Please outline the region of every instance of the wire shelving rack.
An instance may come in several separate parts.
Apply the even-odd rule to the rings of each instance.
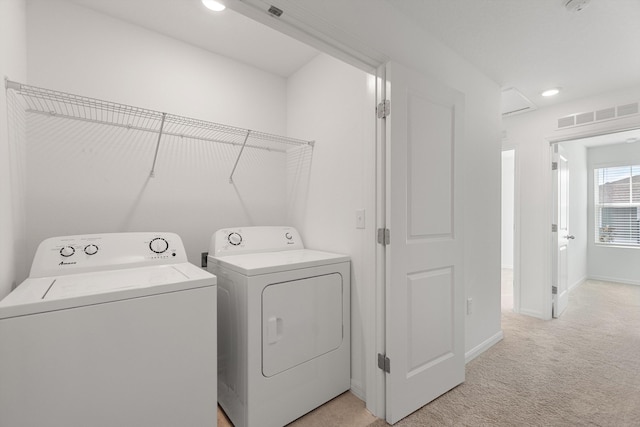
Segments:
[[[151,178],[155,175],[155,168],[162,136],[166,135],[238,146],[239,151],[229,177],[229,182],[233,184],[233,177],[243,152],[247,148],[279,152],[286,152],[289,148],[304,146],[314,147],[314,141],[303,140],[176,115],[128,105],[23,84],[5,79],[5,88],[19,94],[26,112],[49,115],[64,118],[102,124],[155,133],[158,135],[152,167],[150,173]]]

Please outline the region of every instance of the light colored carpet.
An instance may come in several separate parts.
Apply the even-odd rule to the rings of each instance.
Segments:
[[[466,365],[466,382],[427,405],[395,425],[401,427],[428,426],[640,426],[640,286],[588,281],[570,293],[569,307],[558,320],[544,321],[506,311],[502,313],[505,339]],[[387,424],[379,419],[370,426],[381,427]]]
[[[464,383],[397,423],[398,427],[440,426],[640,426],[640,286],[588,281],[571,292],[569,307],[558,320],[543,321],[504,310],[502,326],[506,338],[466,365],[466,379]],[[290,425],[296,427],[337,426],[360,427],[383,427],[389,425],[383,420],[377,420],[364,408],[364,403],[350,393],[345,393]],[[230,424],[218,423],[222,427]]]

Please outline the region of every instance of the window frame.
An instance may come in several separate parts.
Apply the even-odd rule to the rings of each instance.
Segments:
[[[605,247],[640,248],[640,164],[622,164],[622,165],[594,167],[592,172],[593,180],[593,204],[589,207],[593,210],[594,228],[594,245]],[[609,191],[604,191],[612,197],[621,197],[615,194],[616,182],[628,180],[628,201],[621,201],[617,200],[603,201],[601,195],[602,187],[608,184],[612,184]],[[603,225],[602,217],[614,217],[616,221],[620,221],[619,227],[613,227],[609,224]],[[614,170],[621,170],[629,168],[628,175],[620,175]],[[609,181],[602,177],[617,177],[616,181]],[[623,188],[622,195],[626,197],[627,190]],[[615,228],[623,228],[623,232],[616,232]],[[607,215],[603,214],[605,209],[611,212]],[[622,213],[611,213],[617,209]],[[628,209],[628,214],[622,211]],[[635,209],[635,214],[631,211]],[[600,172],[610,170],[609,172]]]

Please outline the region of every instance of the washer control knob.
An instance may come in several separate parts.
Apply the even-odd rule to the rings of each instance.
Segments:
[[[149,244],[150,249],[155,253],[160,254],[166,252],[168,249],[168,242],[163,238],[158,237],[151,240]]]
[[[290,232],[286,232],[285,235],[286,239],[288,240],[292,240],[293,237],[291,233]]]
[[[233,232],[228,235],[228,241],[231,245],[236,246],[240,245],[242,242],[242,237],[239,233],[235,232]]]
[[[94,245],[95,244],[91,244],[86,246],[85,246],[84,250],[85,254],[89,255],[93,255],[97,253],[98,251],[98,246]]]
[[[72,256],[75,252],[75,249],[71,246],[65,246],[60,249],[60,255],[64,257],[68,257]]]

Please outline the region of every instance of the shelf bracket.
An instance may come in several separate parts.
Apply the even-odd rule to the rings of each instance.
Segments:
[[[155,169],[161,138],[163,133],[163,129],[167,113],[162,113],[162,117],[157,142],[154,158],[152,167],[150,172],[150,176],[151,178],[155,177]]]
[[[244,140],[233,168],[230,175],[229,179],[229,183],[233,185],[233,177],[241,156],[245,147],[251,132],[251,130],[247,130]]]
[[[14,82],[5,77],[5,89],[11,89],[16,91],[20,91],[22,86],[20,83]]]

